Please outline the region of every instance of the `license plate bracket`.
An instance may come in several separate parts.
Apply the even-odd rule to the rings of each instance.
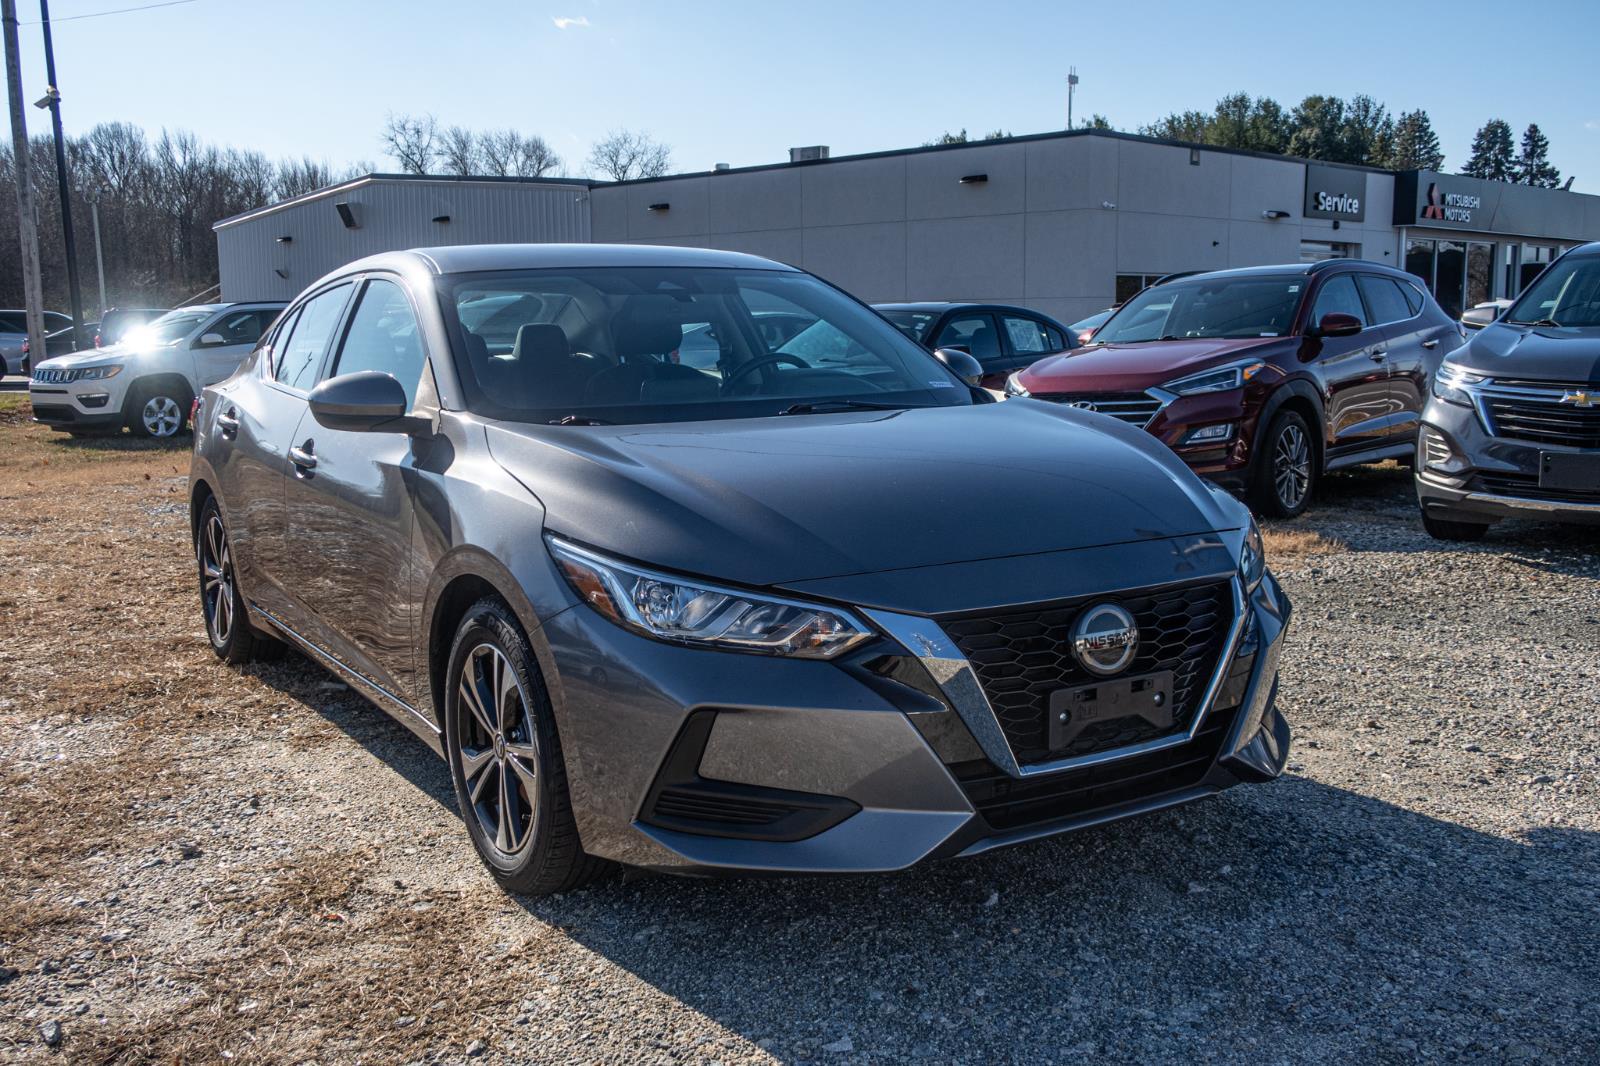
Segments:
[[[1540,455],[1539,487],[1544,489],[1577,491],[1600,491],[1600,453],[1586,454],[1542,451]]]
[[[1099,722],[1137,716],[1159,729],[1169,729],[1174,723],[1173,689],[1175,672],[1168,670],[1133,677],[1108,679],[1051,693],[1049,701],[1048,746],[1052,751],[1067,747],[1087,728]]]

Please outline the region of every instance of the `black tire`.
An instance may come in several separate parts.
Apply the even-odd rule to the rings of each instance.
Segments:
[[[533,897],[568,891],[593,881],[611,868],[611,864],[583,852],[574,820],[561,747],[547,695],[530,646],[511,610],[492,596],[475,602],[460,622],[451,650],[444,688],[445,749],[459,809],[481,860],[504,890]]]
[[[245,605],[233,570],[231,552],[226,527],[215,499],[209,497],[201,510],[195,547],[202,612],[210,645],[219,658],[231,664],[276,660],[281,657],[286,648],[282,643],[256,630],[250,625]]]
[[[1425,531],[1436,540],[1463,542],[1475,542],[1481,540],[1489,528],[1489,524],[1454,521],[1435,517],[1423,510],[1422,519]]]
[[[1266,433],[1256,439],[1250,491],[1251,503],[1261,515],[1277,518],[1293,518],[1304,512],[1312,499],[1319,473],[1316,443],[1304,418],[1295,411],[1281,411],[1271,420]]]
[[[160,439],[172,439],[181,434],[186,426],[190,407],[193,398],[187,386],[163,381],[157,381],[147,384],[136,384],[130,391],[126,409],[127,428],[136,436]]]

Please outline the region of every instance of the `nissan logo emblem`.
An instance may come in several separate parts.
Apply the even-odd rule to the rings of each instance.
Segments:
[[[1127,668],[1135,656],[1138,643],[1138,631],[1134,617],[1121,606],[1111,603],[1102,603],[1087,608],[1074,623],[1071,631],[1072,651],[1078,662],[1091,673],[1102,676],[1114,675]]]

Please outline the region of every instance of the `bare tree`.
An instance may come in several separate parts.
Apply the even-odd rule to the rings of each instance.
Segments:
[[[594,145],[589,158],[589,165],[602,175],[618,181],[659,177],[666,174],[671,164],[670,147],[653,140],[647,132],[635,132],[624,129],[612,132]]]
[[[381,139],[386,152],[398,162],[403,172],[417,174],[428,174],[439,156],[437,120],[430,114],[418,116],[389,113]]]
[[[515,130],[505,129],[481,133],[478,138],[479,157],[484,173],[495,176],[541,177],[561,166],[560,158],[543,138],[537,135],[524,136]]]
[[[450,175],[465,176],[476,174],[482,170],[479,138],[474,132],[457,124],[444,130],[439,139],[439,155],[443,172]]]
[[[277,200],[287,200],[335,183],[335,178],[331,169],[327,164],[307,157],[303,157],[299,160],[284,159],[278,166],[274,195]]]
[[[515,166],[516,176],[527,177],[542,177],[561,166],[561,159],[544,139],[536,134],[522,138]]]

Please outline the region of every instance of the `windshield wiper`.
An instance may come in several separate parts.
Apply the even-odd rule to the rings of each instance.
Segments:
[[[1561,328],[1562,324],[1550,318],[1542,318],[1525,324],[1538,327],[1552,327]]]
[[[922,406],[914,404],[886,404],[867,401],[844,399],[831,399],[819,401],[795,403],[779,413],[789,415],[845,410],[896,410]]]
[[[568,414],[557,420],[553,420],[548,424],[560,426],[596,426],[613,425],[614,423],[605,420],[582,415]]]

